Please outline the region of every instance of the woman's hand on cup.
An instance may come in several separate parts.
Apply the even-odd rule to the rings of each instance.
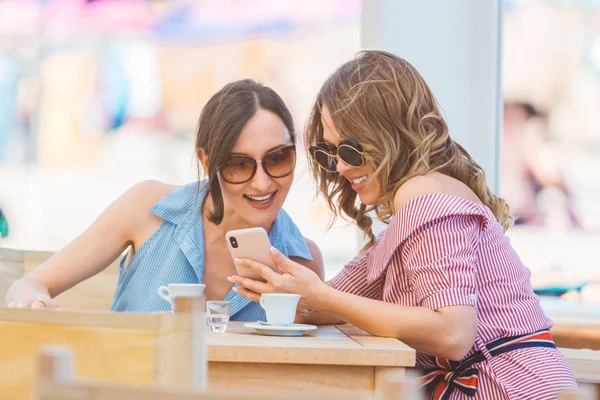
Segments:
[[[248,259],[241,259],[235,260],[240,264],[260,274],[266,282],[262,282],[238,276],[228,277],[229,282],[240,284],[241,288],[236,288],[235,291],[239,294],[253,301],[258,302],[263,293],[293,293],[301,295],[300,303],[304,306],[310,308],[315,302],[318,292],[326,285],[315,272],[291,260],[285,256],[275,248],[271,248],[271,257],[282,273],[280,274],[274,271],[269,267],[259,262]]]

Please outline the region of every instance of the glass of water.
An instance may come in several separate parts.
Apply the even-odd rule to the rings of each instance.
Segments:
[[[229,320],[230,315],[231,303],[228,301],[207,301],[206,303],[208,323],[211,332],[218,332],[222,333],[226,331]]]

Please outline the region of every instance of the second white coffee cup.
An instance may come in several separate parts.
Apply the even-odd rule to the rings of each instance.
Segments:
[[[301,296],[298,294],[270,293],[261,295],[260,306],[265,310],[268,323],[272,325],[284,326],[293,324],[295,319],[297,306]]]
[[[158,295],[162,298],[167,301],[173,306],[173,298],[180,297],[189,297],[200,296],[204,294],[205,284],[169,284],[166,286],[160,286],[158,289]]]

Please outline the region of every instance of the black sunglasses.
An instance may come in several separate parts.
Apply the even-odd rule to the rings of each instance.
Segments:
[[[221,177],[228,183],[233,184],[240,184],[248,182],[255,176],[259,162],[266,174],[272,178],[282,178],[292,173],[295,167],[296,161],[296,150],[295,145],[290,145],[277,148],[269,152],[260,160],[256,160],[249,156],[232,154],[220,170]]]
[[[356,168],[362,167],[365,163],[364,155],[362,147],[357,141],[351,140],[343,140],[336,146],[328,146],[324,144],[320,144],[310,147],[309,150],[310,154],[320,167],[329,172],[336,172],[337,168],[337,159],[341,160],[348,166]]]

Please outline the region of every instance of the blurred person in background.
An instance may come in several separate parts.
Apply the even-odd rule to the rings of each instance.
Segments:
[[[421,372],[430,399],[555,399],[559,391],[577,388],[572,373],[561,352],[556,348],[549,330],[553,324],[545,315],[531,286],[529,270],[523,265],[505,233],[512,221],[507,202],[493,194],[487,186],[484,172],[465,150],[451,138],[433,94],[420,74],[406,61],[392,54],[380,51],[364,51],[338,69],[323,85],[312,110],[307,132],[314,173],[320,190],[338,216],[352,218],[370,240],[365,249],[329,282],[324,281],[274,248],[271,259],[285,272],[281,275],[254,260],[242,260],[243,264],[260,273],[266,282],[234,276],[229,279],[242,287],[236,291],[257,302],[263,292],[301,293],[298,322],[331,323],[347,322],[373,335],[397,338],[417,350],[416,368]],[[375,210],[379,219],[390,224],[376,240],[371,230],[372,220],[366,213]]]
[[[9,307],[58,308],[54,297],[106,268],[129,247],[128,251],[121,261],[119,278],[112,306],[113,311],[147,312],[168,311],[172,306],[157,295],[157,288],[172,283],[204,283],[206,299],[231,301],[231,320],[249,320],[266,319],[261,307],[236,293],[226,277],[237,273],[225,240],[225,233],[230,230],[252,227],[262,227],[268,232],[271,243],[281,249],[284,254],[312,271],[319,279],[323,278],[322,257],[316,245],[304,237],[286,212],[281,208],[292,184],[296,159],[295,132],[291,114],[279,95],[270,88],[251,80],[242,80],[227,85],[212,97],[203,109],[197,127],[195,149],[207,179],[178,187],[155,181],[143,182],[133,187],[108,207],[88,229],[64,248],[29,274],[14,283],[7,292],[6,301]]]
[[[580,222],[573,205],[573,201],[562,173],[560,151],[556,145],[545,137],[546,121],[547,117],[530,103],[524,102],[509,102],[505,104],[503,138],[503,147],[507,150],[502,152],[502,192],[511,206],[511,210],[516,217],[516,224],[540,226],[545,225],[562,225],[568,227],[581,227]]]

